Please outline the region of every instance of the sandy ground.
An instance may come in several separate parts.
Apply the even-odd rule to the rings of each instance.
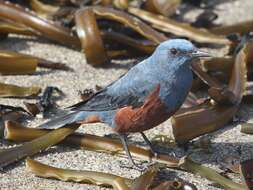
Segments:
[[[131,64],[113,65],[108,68],[94,68],[86,64],[85,58],[82,53],[57,45],[41,40],[26,39],[13,36],[5,40],[0,42],[0,48],[26,53],[55,61],[59,61],[67,64],[73,68],[76,72],[52,71],[44,69],[38,69],[35,75],[23,76],[0,76],[1,82],[11,83],[26,86],[33,85],[37,85],[43,88],[49,85],[57,86],[66,94],[65,98],[57,102],[59,106],[66,107],[81,100],[77,91],[88,88],[92,88],[96,85],[105,86],[127,71]],[[33,157],[33,158],[46,164],[52,165],[56,167],[107,172],[130,178],[134,178],[140,175],[139,171],[121,166],[130,164],[127,159],[111,155],[69,148],[53,147],[48,150]],[[240,128],[238,123],[234,123],[221,130],[211,134],[212,140],[211,154],[201,152],[195,154],[194,158],[209,166],[218,170],[223,159],[229,156],[241,156],[241,159],[253,158],[253,143],[252,136],[240,133]],[[87,189],[85,190],[106,189],[96,186],[67,182],[63,182],[55,180],[36,177],[32,174],[25,170],[24,162],[23,160],[6,168],[6,173],[0,173],[0,189],[41,189],[45,190],[52,189]],[[216,23],[231,24],[240,21],[248,20],[253,18],[253,1],[246,0],[228,1],[216,1],[220,3],[216,8],[219,18]],[[215,190],[220,188],[214,186],[211,182],[198,176],[168,169],[166,169],[163,176],[168,179],[181,178],[193,183],[200,189],[205,190]],[[104,125],[100,124],[94,124],[83,127],[78,131],[104,136],[111,133],[110,129]],[[165,134],[172,137],[170,120],[146,133],[151,138],[159,134]],[[238,114],[244,119],[251,119],[253,115],[253,110],[250,105],[243,105]],[[14,105],[22,105],[23,99],[0,99],[0,103]],[[197,10],[191,10],[185,14],[185,20],[193,20],[201,11]],[[177,156],[181,156],[185,154],[184,150],[177,148],[166,148],[163,150],[169,153],[173,151]],[[142,144],[142,141],[138,135],[133,135],[131,140],[136,144]],[[0,148],[8,148],[16,144],[0,141]],[[34,126],[39,123],[43,123],[43,119],[37,119],[28,124]],[[235,181],[239,181],[239,176],[231,176]]]

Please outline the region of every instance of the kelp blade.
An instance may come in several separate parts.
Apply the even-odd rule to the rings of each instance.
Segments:
[[[183,169],[185,169],[195,174],[199,174],[202,177],[206,178],[211,181],[215,182],[222,186],[226,189],[233,190],[246,190],[244,186],[240,184],[236,183],[225,177],[224,177],[217,172],[215,170],[202,165],[195,162],[189,158],[187,157],[185,157],[180,160],[180,167]]]
[[[205,30],[201,30],[193,27],[188,24],[180,23],[176,21],[170,19],[161,15],[154,14],[143,10],[132,7],[128,8],[129,13],[133,14],[133,15],[137,16],[147,22],[152,24],[153,27],[158,29],[164,32],[171,33],[179,36],[186,37],[200,43],[210,43],[227,45],[231,44],[231,42],[223,36],[219,36],[209,32]]]
[[[103,40],[110,41],[108,42],[115,43],[115,42],[129,46],[129,49],[126,50],[138,51],[149,54],[153,53],[157,45],[157,44],[154,43],[150,41],[145,41],[132,38],[122,33],[119,33],[111,31],[102,31],[101,33]]]
[[[154,179],[157,174],[158,170],[159,169],[155,167],[157,166],[152,166],[154,167],[151,167],[143,174],[134,180],[130,188],[130,190],[148,190],[152,184]]]
[[[216,27],[211,29],[210,31],[215,34],[222,35],[227,35],[237,33],[244,34],[248,32],[253,31],[253,20],[248,20],[250,21],[246,21],[234,24],[235,25],[222,26]]]
[[[3,33],[7,34],[9,33],[25,35],[31,36],[35,36],[37,35],[36,32],[32,31],[31,29],[26,27],[22,25],[19,25],[15,23],[4,21],[6,22],[0,21],[0,31],[1,35]]]
[[[230,73],[232,70],[232,66],[233,68],[234,61],[233,57],[213,57],[213,58],[205,60],[201,60],[201,64],[206,71],[220,71],[226,73]]]
[[[26,162],[26,169],[38,176],[46,178],[52,178],[57,179],[63,181],[70,181],[86,183],[102,186],[111,186],[115,188],[117,190],[127,190],[129,189],[126,183],[131,183],[131,179],[126,179],[112,174],[99,172],[91,171],[83,171],[77,170],[63,169],[50,166],[41,163],[37,161],[31,159],[27,159]]]
[[[77,30],[78,37],[80,38],[82,46],[83,49],[88,63],[97,66],[104,64],[108,61],[108,59],[100,33],[95,16],[92,9],[90,8],[85,8],[80,10],[75,13],[75,18]]]
[[[0,56],[0,74],[7,75],[16,75],[31,74],[35,72],[38,64],[38,62],[36,59],[25,57],[1,57],[1,54]]]
[[[180,109],[171,119],[173,129],[173,133],[176,141],[180,144],[186,143],[190,140],[202,135],[219,129],[223,127],[227,122],[231,120],[233,116],[236,112],[238,108],[237,106],[233,106],[219,105],[215,103],[205,102],[199,105],[189,108],[183,109],[181,113]]]
[[[53,6],[48,4],[44,4],[44,3],[38,0],[31,0],[30,3],[31,8],[40,16],[42,17],[46,17],[55,13],[61,8],[57,6]]]
[[[202,70],[198,61],[197,63],[196,61],[191,64],[192,69],[197,76],[205,83],[211,88],[208,89],[208,93],[210,97],[218,103],[223,104],[235,104],[237,101],[234,93],[227,87],[218,80]]]
[[[138,33],[151,41],[157,43],[155,44],[159,44],[164,41],[169,39],[165,36],[165,35],[155,30],[145,23],[129,14],[122,11],[119,11],[115,9],[111,8],[95,6],[93,6],[92,9],[95,14],[100,17],[111,20],[119,22],[122,24],[124,24],[129,27],[136,31]]]
[[[73,47],[80,47],[80,43],[77,37],[71,35],[70,30],[66,28],[52,23],[35,15],[21,7],[11,3],[7,1],[0,1],[0,15],[1,19],[9,21],[23,25],[26,27],[30,28],[39,35],[47,38],[62,44],[65,45]]]
[[[0,62],[1,60],[1,59],[6,60],[11,60],[11,62],[15,62],[13,64],[14,66],[10,68],[9,67],[7,68],[13,72],[11,73],[23,74],[29,74],[29,70],[33,71],[35,66],[38,67],[53,69],[63,70],[68,71],[72,71],[72,69],[66,65],[62,63],[49,61],[42,58],[36,57],[26,54],[20,53],[13,51],[4,50],[0,50]],[[16,71],[15,67],[16,67],[19,66],[18,69],[19,67],[21,71]],[[15,60],[22,60],[22,62],[21,63],[13,61]],[[4,65],[5,65],[9,63],[5,63]],[[27,61],[27,62],[24,61],[28,60]]]
[[[4,167],[25,157],[33,155],[60,142],[67,136],[74,132],[79,126],[80,125],[73,125],[71,126],[66,126],[66,127],[54,130],[44,135],[29,142],[27,142],[22,145],[15,147],[6,149],[2,149],[0,152],[0,167]],[[9,121],[5,121],[7,126]]]
[[[247,134],[253,134],[253,123],[243,123],[245,124],[241,124],[241,132]]]
[[[168,1],[160,0],[146,0],[144,4],[144,9],[146,10],[154,13],[161,14],[167,17],[175,13],[177,9],[181,3],[181,0],[172,0]]]
[[[27,87],[23,87],[15,85],[3,83],[0,83],[0,97],[31,97],[35,96],[39,94],[41,90],[41,88],[36,86]]]

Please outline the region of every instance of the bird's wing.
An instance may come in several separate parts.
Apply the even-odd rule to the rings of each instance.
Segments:
[[[81,111],[104,111],[113,110],[127,106],[140,107],[144,102],[146,97],[156,88],[159,83],[154,80],[148,69],[145,69],[145,66],[141,66],[139,67],[135,67],[128,71],[128,73],[123,76],[115,82],[95,94],[89,99],[83,102],[77,104],[70,107],[72,110]]]

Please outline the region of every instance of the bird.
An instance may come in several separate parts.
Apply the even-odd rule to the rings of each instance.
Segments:
[[[204,57],[209,57],[209,54],[198,49],[189,41],[184,39],[170,39],[159,44],[151,56],[137,64],[130,69],[121,77],[104,88],[95,93],[87,99],[72,106],[68,107],[68,113],[45,123],[39,126],[40,128],[55,129],[71,124],[76,123],[84,124],[101,122],[106,124],[111,127],[114,132],[118,134],[123,145],[125,151],[132,165],[138,167],[135,163],[131,155],[128,147],[127,138],[130,133],[140,133],[146,143],[149,147],[152,153],[156,154],[152,144],[143,132],[154,127],[155,127],[168,119],[180,108],[187,96],[191,88],[193,79],[193,74],[191,68],[191,63],[193,59]]]

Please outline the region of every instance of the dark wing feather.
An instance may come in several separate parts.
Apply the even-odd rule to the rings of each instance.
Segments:
[[[109,95],[106,90],[97,93],[89,99],[83,102],[78,103],[70,107],[72,109],[70,110],[81,111],[104,111],[113,110],[127,106],[139,107],[143,104],[144,100],[144,97],[137,96],[129,93],[124,95],[116,96]]]
[[[138,107],[144,104],[145,99],[150,93],[150,92],[156,88],[159,83],[152,75],[152,70],[146,68],[145,61],[144,63],[139,64],[128,71],[128,73],[124,75],[119,79],[105,88],[95,94],[89,99],[83,102],[81,102],[71,107],[69,107],[73,110],[80,111],[104,111],[113,110],[127,106]]]

